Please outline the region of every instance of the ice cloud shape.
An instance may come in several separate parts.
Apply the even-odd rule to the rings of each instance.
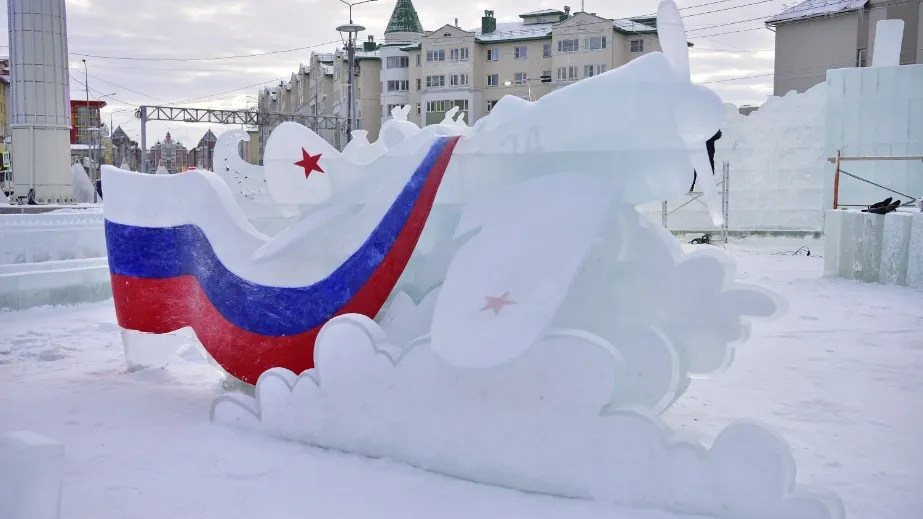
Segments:
[[[620,505],[734,519],[840,519],[845,515],[841,501],[832,493],[795,486],[795,466],[789,446],[782,439],[761,426],[745,422],[732,424],[720,433],[710,449],[678,439],[657,416],[642,410],[611,406],[625,379],[625,366],[619,351],[600,337],[581,331],[553,330],[515,361],[492,369],[457,369],[438,357],[423,338],[402,349],[392,346],[382,329],[371,319],[351,314],[332,319],[320,332],[315,350],[315,368],[298,376],[284,369],[269,370],[258,381],[255,399],[238,392],[220,396],[212,406],[212,420],[318,446],[379,458],[387,458],[451,476],[528,491],[604,501]]]

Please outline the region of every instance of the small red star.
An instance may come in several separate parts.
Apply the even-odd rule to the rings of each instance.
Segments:
[[[499,315],[500,312],[505,306],[517,304],[517,302],[509,299],[510,292],[508,291],[498,297],[492,297],[488,296],[484,298],[488,301],[480,311],[492,310],[495,315]]]
[[[302,149],[302,160],[294,163],[295,165],[303,168],[305,172],[305,178],[308,178],[311,172],[316,171],[324,173],[324,171],[318,164],[322,154],[318,154],[315,156],[310,155],[303,147]]]

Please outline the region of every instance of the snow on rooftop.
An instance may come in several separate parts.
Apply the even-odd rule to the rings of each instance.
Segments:
[[[549,23],[539,24],[526,24],[522,22],[498,22],[496,25],[496,30],[490,33],[483,34],[480,28],[468,31],[475,33],[476,40],[485,41],[497,41],[526,38],[540,38],[548,36],[552,29],[553,24]]]
[[[766,20],[766,24],[774,24],[822,16],[826,16],[848,12],[855,11],[864,7],[868,2],[868,0],[806,0],[800,3],[786,9],[782,12]]]
[[[564,12],[560,10],[554,9],[544,9],[541,10],[525,13],[518,15],[521,17],[530,17],[546,15],[555,14],[564,14]]]
[[[480,28],[467,31],[475,33],[476,40],[483,41],[498,41],[529,38],[537,38],[548,37],[555,23],[528,24],[521,22],[498,22],[495,32],[483,34]],[[614,19],[613,24],[613,29],[628,33],[649,34],[656,33],[656,27],[640,23],[627,19]]]

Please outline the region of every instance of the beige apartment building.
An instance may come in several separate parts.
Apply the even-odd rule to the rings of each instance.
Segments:
[[[905,22],[900,64],[923,63],[923,33],[920,29],[923,24],[923,0],[806,0],[767,20],[765,24],[775,32],[774,95],[781,96],[792,90],[802,92],[826,80],[826,70],[850,67],[863,67],[871,64],[877,22],[886,19],[900,19]]]
[[[441,122],[447,111],[456,106],[466,113],[466,121],[471,124],[488,113],[500,98],[508,94],[535,100],[558,88],[618,67],[642,55],[660,50],[655,18],[612,19],[585,12],[572,13],[570,8],[539,10],[518,15],[519,22],[500,22],[493,11],[485,11],[480,27],[463,30],[456,22],[432,31],[424,31],[412,0],[397,0],[386,30],[384,42],[378,43],[370,36],[356,53],[356,89],[358,129],[366,130],[370,141],[376,140],[382,123],[390,118],[390,110],[396,106],[411,105],[410,119],[421,126]],[[260,91],[258,105],[261,111],[311,115],[334,116],[345,122],[347,116],[348,62],[345,49],[340,48],[332,53],[313,53],[307,65],[302,64],[289,80]],[[345,133],[317,130],[329,142],[340,150],[347,144]],[[261,144],[268,136],[268,128],[261,131]]]
[[[466,30],[454,25],[445,25],[433,31],[413,35],[415,40],[403,45],[395,44],[386,32],[386,41],[381,50],[383,62],[383,89],[382,118],[387,121],[392,106],[409,103],[412,107],[410,120],[421,125],[438,123],[443,120],[446,112],[456,106],[466,113],[466,121],[471,124],[488,113],[501,97],[510,94],[534,101],[556,89],[620,66],[641,55],[660,50],[654,19],[612,19],[585,12],[571,13],[568,6],[561,10],[549,9],[520,14],[518,22],[499,22],[492,11],[485,11],[480,28]],[[411,5],[410,0],[400,0],[399,4]],[[409,35],[404,29],[400,36]]]

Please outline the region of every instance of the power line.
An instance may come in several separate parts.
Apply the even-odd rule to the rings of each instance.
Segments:
[[[149,95],[115,83],[111,82],[107,80],[96,77],[87,73],[87,76],[94,79],[121,89],[130,92],[152,99],[160,101],[167,102],[161,98]]]
[[[339,39],[327,42],[301,47],[271,51],[240,55],[203,57],[195,58],[149,58],[125,56],[110,56],[87,54],[72,52],[71,55],[93,58],[118,60],[141,61],[164,61],[183,62],[206,61],[213,61],[256,57],[301,51],[339,42]]]

